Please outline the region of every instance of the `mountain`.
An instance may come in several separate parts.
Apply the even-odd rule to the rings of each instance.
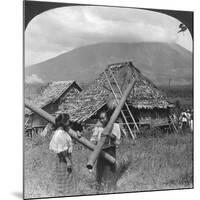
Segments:
[[[158,85],[167,85],[171,78],[171,85],[177,85],[192,84],[192,54],[191,52],[176,44],[170,43],[144,42],[142,43],[102,43],[81,47],[48,60],[25,68],[25,73],[26,77],[33,76],[45,82],[61,80],[75,80],[79,82],[88,82],[94,79],[98,74],[104,70],[107,64],[110,64],[125,61],[132,61],[135,66],[146,76]]]

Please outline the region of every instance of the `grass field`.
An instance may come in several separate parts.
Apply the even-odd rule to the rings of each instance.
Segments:
[[[183,135],[171,133],[166,135],[139,137],[134,143],[129,139],[123,138],[117,153],[117,159],[118,163],[122,163],[121,161],[126,154],[129,159],[128,165],[125,161],[124,170],[118,173],[116,183],[116,189],[110,192],[127,192],[155,190],[186,188],[193,188],[193,144],[192,133],[189,132]],[[43,139],[36,137],[31,140],[25,137],[24,144],[25,157],[24,161],[25,193],[25,198],[50,197],[59,195],[56,193],[55,162],[55,155],[51,153],[48,148],[50,137]],[[66,192],[64,196],[76,195],[93,194],[97,193],[95,185],[95,171],[89,172],[86,167],[87,159],[90,152],[79,144],[74,145],[73,157],[74,181],[72,182],[70,192]],[[104,188],[104,192],[107,193],[107,188]]]

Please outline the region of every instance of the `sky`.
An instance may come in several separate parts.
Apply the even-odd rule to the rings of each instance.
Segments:
[[[192,39],[188,29],[184,32],[178,33],[180,21],[167,15],[151,11],[129,8],[104,7],[98,6],[75,6],[73,7],[65,7],[53,9],[45,12],[33,18],[26,28],[25,35],[25,66],[33,65],[57,56],[58,55],[72,50],[79,47],[92,44],[104,42],[127,42],[131,43],[136,42],[159,42],[176,43],[192,52]]]

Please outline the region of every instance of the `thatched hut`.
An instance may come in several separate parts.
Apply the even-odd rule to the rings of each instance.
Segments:
[[[124,62],[110,65],[93,81],[88,85],[88,87],[81,92],[73,99],[66,99],[59,108],[64,112],[69,112],[72,121],[80,123],[91,123],[91,120],[96,119],[98,112],[108,107],[108,102],[114,98],[108,79],[112,81],[111,77],[106,78],[105,71],[107,75],[111,70],[122,92],[126,89],[127,85],[133,77],[138,80],[135,85],[127,99],[127,103],[133,115],[138,126],[148,125],[151,126],[161,126],[168,125],[169,108],[174,106],[168,102],[164,93],[160,90],[147,78],[130,62]],[[121,96],[120,95],[116,93],[117,96]]]
[[[57,81],[55,82],[48,83],[48,84],[42,93],[39,97],[31,101],[30,103],[37,107],[41,108],[50,114],[54,115],[58,111],[59,105],[61,105],[66,99],[71,100],[69,99],[74,99],[82,89],[79,86],[75,81]],[[44,127],[47,123],[48,122],[36,114],[27,109],[25,109],[25,117],[27,120],[28,126],[30,130],[34,130],[32,129],[39,130],[44,128]]]

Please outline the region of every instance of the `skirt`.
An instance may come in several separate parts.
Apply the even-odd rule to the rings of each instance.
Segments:
[[[97,190],[99,190],[110,191],[114,186],[115,179],[116,173],[116,165],[111,163],[105,159],[100,155],[98,158],[96,168],[96,172]],[[112,146],[105,149],[102,149],[107,153],[108,153],[114,157],[115,159],[116,157],[116,147],[114,146]]]
[[[56,163],[56,176],[57,190],[56,190],[59,194],[64,195],[68,195],[71,191],[72,186],[73,188],[73,181],[72,168],[68,168],[68,166],[65,157],[66,157],[66,153],[64,152],[60,152],[62,153],[57,154]]]

